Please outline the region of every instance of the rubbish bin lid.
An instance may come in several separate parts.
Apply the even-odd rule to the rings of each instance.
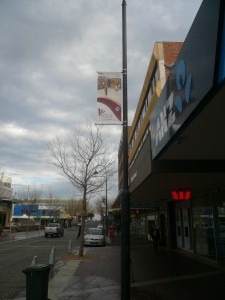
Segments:
[[[47,271],[51,269],[51,266],[49,265],[42,264],[38,264],[36,265],[30,266],[23,270],[23,273],[28,274],[26,273],[37,272]]]

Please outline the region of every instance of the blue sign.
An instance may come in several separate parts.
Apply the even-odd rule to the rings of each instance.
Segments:
[[[187,36],[173,68],[156,104],[150,119],[151,144],[152,156],[153,160],[162,151],[171,139],[181,127],[185,126],[185,123],[200,103],[204,101],[206,95],[214,86],[214,76],[215,72],[218,37],[218,28],[220,13],[220,1],[204,0],[202,4]]]

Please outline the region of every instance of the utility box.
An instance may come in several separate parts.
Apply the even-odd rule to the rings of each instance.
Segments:
[[[30,266],[23,270],[23,272],[26,276],[26,300],[49,300],[48,297],[48,288],[49,274],[51,267],[50,265],[38,264],[36,265]]]

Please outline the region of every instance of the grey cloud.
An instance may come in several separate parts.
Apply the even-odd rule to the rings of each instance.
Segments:
[[[0,123],[0,159],[5,161],[6,168],[16,173],[29,174],[32,182],[39,179],[32,179],[35,173],[49,176],[50,182],[53,177],[53,168],[48,165],[47,160],[48,155],[47,144],[48,138],[53,137],[58,132],[69,132],[75,126],[84,122],[87,117],[95,116],[96,108],[96,101],[97,71],[122,71],[122,18],[121,1],[83,0],[52,0],[0,0],[0,6]],[[128,0],[127,5],[128,85],[128,101],[129,115],[133,115],[138,100],[155,40],[184,40],[202,0],[160,0],[156,1],[142,0]],[[121,129],[112,129],[110,139],[117,149],[120,138]]]

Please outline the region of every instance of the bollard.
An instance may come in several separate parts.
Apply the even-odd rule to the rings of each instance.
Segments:
[[[53,247],[50,254],[49,259],[49,265],[52,267],[54,267],[55,263],[55,247]]]
[[[39,256],[34,256],[32,260],[31,265],[32,266],[36,265],[36,261],[38,257]]]
[[[26,276],[26,300],[49,300],[48,297],[48,286],[49,274],[51,267],[50,265],[38,264],[40,265],[35,265],[28,267],[27,268],[23,270],[23,272]]]
[[[70,237],[68,247],[68,254],[71,254],[72,252],[72,241]]]

